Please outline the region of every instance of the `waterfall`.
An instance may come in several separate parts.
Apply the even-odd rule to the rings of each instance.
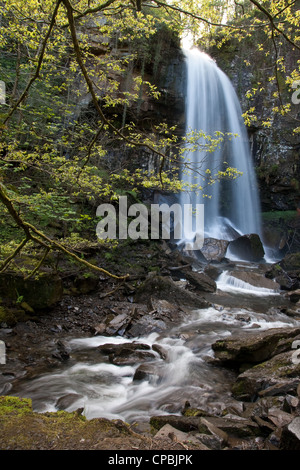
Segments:
[[[225,134],[230,133],[239,135],[230,139],[225,138],[221,146],[211,153],[198,149],[192,152],[186,151],[184,158],[189,167],[196,171],[182,171],[182,180],[188,184],[203,186],[203,191],[183,191],[181,195],[181,204],[192,204],[194,208],[198,204],[204,204],[204,225],[205,237],[211,237],[229,240],[233,238],[232,233],[244,234],[255,233],[260,234],[260,208],[256,178],[251,157],[247,133],[242,117],[242,112],[237,95],[229,79],[211,57],[195,48],[185,52],[187,73],[186,118],[186,133],[193,131],[202,131],[209,135],[213,136],[216,131],[220,131]],[[235,179],[226,179],[205,187],[204,175],[209,171],[213,175],[219,170],[224,171],[226,165],[235,168],[243,174]],[[194,228],[185,230],[183,237],[185,241],[193,239],[195,235]]]

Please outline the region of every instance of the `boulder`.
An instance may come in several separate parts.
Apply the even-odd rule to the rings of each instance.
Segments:
[[[300,272],[300,252],[295,253],[288,254],[280,261],[279,265],[286,271],[296,271]]]
[[[289,297],[291,302],[296,303],[300,300],[300,289],[296,289],[298,290],[292,291],[293,292],[289,293]]]
[[[187,281],[194,286],[197,290],[212,293],[216,291],[217,287],[216,282],[206,274],[203,272],[198,272],[190,270],[185,270],[184,269],[183,274]]]
[[[225,258],[227,249],[229,244],[229,241],[225,240],[221,240],[213,238],[206,238],[201,249],[201,252],[207,261],[211,262],[212,261],[216,261],[220,262],[221,261]]]
[[[134,365],[143,362],[153,361],[155,358],[155,354],[146,349],[149,349],[148,345],[144,345],[137,343],[136,344],[132,343],[127,343],[125,344],[117,345],[118,347],[114,351],[109,354],[109,360],[112,364],[119,365]]]
[[[211,279],[216,280],[220,275],[223,271],[224,270],[212,264],[208,264],[207,267],[206,265],[203,272],[208,275]]]
[[[288,255],[279,263],[274,264],[267,270],[265,274],[267,278],[273,279],[279,284],[281,289],[286,290],[293,290],[300,286],[299,280],[297,277],[297,270],[295,271],[293,270],[294,262],[293,260],[297,260],[297,256]],[[292,268],[288,273],[283,267]]]
[[[116,365],[128,365],[137,364],[141,362],[146,362],[151,361],[155,359],[155,354],[150,351],[151,347],[147,344],[136,342],[128,343],[119,344],[109,343],[101,345],[97,348],[101,353],[108,356],[110,362]]]
[[[127,350],[133,351],[138,350],[150,350],[150,346],[147,344],[135,342],[129,342],[127,343],[116,344],[114,343],[106,343],[97,347],[97,350],[104,354],[105,355],[118,354],[116,355],[121,354],[122,350],[126,349]]]
[[[192,292],[190,292],[172,280],[171,278],[162,276],[151,276],[146,279],[144,283],[140,285],[136,292],[135,299],[138,302],[148,301],[150,297],[161,300],[166,300],[178,306],[197,308],[206,308],[210,304],[204,299]]]
[[[5,273],[0,274],[0,296],[15,301],[22,300],[33,309],[45,309],[51,307],[62,299],[63,289],[62,279],[58,276],[54,274],[42,273],[37,278],[33,277],[26,279],[21,275],[3,272]]]
[[[210,447],[204,445],[198,437],[198,434],[191,433],[187,433],[179,430],[175,428],[169,424],[166,424],[155,434],[154,439],[156,440],[161,439],[166,440],[164,439],[169,439],[172,441],[189,444],[189,446],[194,444],[197,450],[210,450]]]
[[[163,377],[164,373],[164,368],[160,367],[156,364],[154,365],[150,363],[145,363],[143,364],[142,364],[137,368],[133,377],[133,381],[147,381],[152,382],[154,381],[156,383],[161,381]]]
[[[198,431],[200,418],[198,417],[188,417],[177,415],[160,415],[158,416],[152,416],[150,419],[150,423],[153,428],[159,430],[164,426],[168,424],[175,428],[184,432]]]
[[[281,436],[280,448],[283,450],[300,450],[300,417],[295,417],[292,421],[283,428]]]
[[[59,398],[56,402],[55,407],[59,410],[66,410],[72,406],[78,401],[83,398],[83,396],[79,394],[75,393],[69,393]]]
[[[278,263],[271,265],[271,268],[266,271],[265,276],[270,279],[272,279],[279,284],[280,288],[283,290],[291,290],[297,288],[298,284],[298,280],[294,277],[290,276]]]
[[[230,253],[240,259],[246,260],[248,261],[257,262],[263,259],[265,252],[259,235],[255,234],[250,234],[241,236],[234,240],[229,243],[228,248],[230,251]]]
[[[258,424],[251,420],[246,418],[234,416],[228,416],[224,417],[200,417],[199,428],[200,432],[205,432],[219,435],[220,438],[222,435],[225,443],[227,439],[226,435],[230,436],[239,437],[247,437],[259,435],[259,428]]]
[[[134,321],[129,327],[126,332],[126,336],[134,338],[137,337],[142,337],[154,332],[160,333],[164,331],[168,328],[168,324],[164,321],[159,318],[156,318],[153,314],[149,314],[141,317]]]
[[[253,401],[260,397],[285,395],[287,393],[295,394],[299,383],[300,364],[295,364],[292,360],[292,352],[288,351],[277,355],[270,359],[247,370],[238,376],[232,387],[233,396],[237,399],[245,401]]]
[[[291,351],[293,341],[300,335],[300,327],[296,328],[274,328],[269,330],[252,333],[248,332],[240,333],[221,340],[216,341],[212,346],[213,351],[216,358],[221,361],[223,365],[239,365],[244,363],[255,364],[265,361],[275,355],[285,351]]]

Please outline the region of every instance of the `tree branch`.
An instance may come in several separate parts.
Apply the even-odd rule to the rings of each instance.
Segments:
[[[292,45],[299,50],[300,50],[300,46],[298,45],[287,36],[285,32],[276,25],[274,21],[274,18],[268,10],[264,7],[256,0],[250,0],[250,2],[254,4],[260,11],[264,13],[264,15],[268,18],[273,29],[277,31],[280,34]]]
[[[153,0],[159,7],[163,7],[167,9],[172,9],[170,10],[176,11],[185,15],[201,21],[211,26],[221,27],[233,29],[238,30],[242,30],[246,27],[244,26],[236,26],[228,24],[220,23],[216,23],[209,20],[196,14],[183,9],[183,8],[157,0]],[[261,25],[258,26],[261,27]]]
[[[57,0],[57,1],[51,20],[47,33],[42,43],[41,51],[39,55],[37,67],[34,74],[29,81],[25,89],[19,99],[11,109],[5,119],[3,123],[5,125],[16,110],[26,97],[31,87],[35,80],[39,78],[40,72],[42,65],[47,44],[49,38],[51,34],[53,28],[55,24],[56,17],[62,0]]]
[[[166,158],[165,153],[161,152],[150,145],[144,142],[140,142],[133,139],[127,137],[108,120],[105,116],[99,104],[98,99],[94,90],[93,83],[90,77],[84,64],[77,36],[72,6],[69,0],[61,0],[66,7],[68,19],[74,50],[76,57],[77,62],[81,70],[92,98],[95,107],[103,123],[107,125],[115,134],[128,144],[137,147],[142,147],[147,148],[151,151],[155,153],[162,158],[163,162]]]
[[[61,244],[49,238],[34,226],[22,220],[14,207],[12,202],[7,195],[4,185],[0,181],[0,199],[7,208],[10,214],[16,222],[19,227],[25,232],[25,239],[20,243],[16,249],[4,262],[1,268],[2,271],[7,267],[9,263],[23,248],[28,241],[31,240],[49,250],[55,248],[76,260],[78,262],[95,271],[100,272],[112,278],[120,280],[126,279],[129,275],[121,276],[117,276],[100,267],[94,265],[76,255],[70,251]]]

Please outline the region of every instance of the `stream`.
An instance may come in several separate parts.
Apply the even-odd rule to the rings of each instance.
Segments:
[[[268,289],[255,287],[238,280],[234,280],[228,273],[222,272],[217,281],[218,290],[214,301],[226,299],[226,303],[217,303],[206,309],[193,310],[185,322],[161,333],[154,332],[147,336],[136,338],[97,336],[70,339],[68,345],[70,349],[70,358],[59,368],[29,381],[21,382],[14,394],[32,399],[33,409],[38,412],[57,411],[59,401],[67,400],[68,405],[62,408],[71,411],[81,408],[87,419],[102,417],[110,419],[121,419],[127,422],[148,422],[151,416],[166,414],[180,414],[187,400],[194,407],[201,408],[214,414],[221,413],[225,407],[234,401],[231,395],[230,389],[236,373],[213,364],[213,355],[212,344],[217,340],[242,330],[254,334],[257,329],[282,328],[300,325],[300,321],[282,313],[278,307],[282,304],[282,293]],[[135,374],[140,364],[118,365],[111,363],[108,357],[96,348],[105,344],[118,344],[136,342],[150,346],[156,345],[165,352],[163,359],[154,347],[155,359],[146,363],[152,372],[142,380],[135,380]]]

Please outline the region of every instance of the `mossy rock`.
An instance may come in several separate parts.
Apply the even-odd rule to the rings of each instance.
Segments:
[[[15,302],[22,301],[26,302],[32,309],[44,309],[52,306],[56,303],[61,300],[63,292],[62,279],[54,274],[43,273],[39,277],[35,278],[33,277],[26,280],[23,276],[11,273],[2,273],[0,276],[0,295],[4,298]]]
[[[38,413],[32,410],[32,403],[30,399],[21,398],[10,396],[0,396],[0,449],[6,450],[109,450],[114,446],[119,449],[129,449],[140,444],[143,439],[131,432],[127,424],[119,420],[112,421],[105,418],[96,418],[88,421],[81,413],[82,409],[70,413],[65,411]]]
[[[19,322],[24,322],[29,320],[34,316],[33,314],[29,314],[21,308],[13,308],[1,307],[0,305],[0,324],[5,323],[10,327],[14,326]]]
[[[298,253],[294,253],[286,255],[280,263],[280,265],[284,270],[289,271],[299,271],[300,273],[300,252],[296,252]]]

